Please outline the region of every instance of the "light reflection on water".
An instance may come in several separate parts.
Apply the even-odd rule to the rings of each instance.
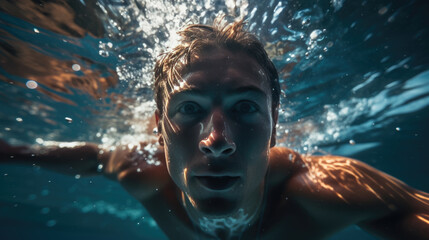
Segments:
[[[429,74],[428,47],[428,33],[423,10],[427,4],[422,1],[403,2],[399,1],[319,1],[253,1],[249,0],[205,1],[82,0],[61,2],[5,1],[0,2],[0,107],[0,137],[14,143],[36,143],[36,139],[47,141],[91,141],[109,144],[147,139],[152,136],[153,127],[146,124],[152,117],[155,106],[152,100],[152,72],[155,57],[174,44],[176,31],[189,22],[209,23],[220,11],[236,17],[245,16],[249,23],[249,29],[260,37],[280,73],[283,93],[281,114],[278,129],[279,144],[307,153],[322,151],[357,157],[421,188],[429,185],[422,170],[428,166],[420,158],[424,147],[411,145],[427,136],[428,128],[422,124],[428,117]],[[396,163],[399,167],[412,165],[410,171],[416,170],[413,178],[388,166],[394,156],[390,147],[398,145],[416,152],[416,157],[407,164]],[[399,155],[408,156],[403,150]]]

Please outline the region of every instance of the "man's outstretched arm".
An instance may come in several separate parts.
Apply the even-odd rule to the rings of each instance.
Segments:
[[[145,143],[139,143],[136,145],[122,145],[107,149],[99,145],[93,143],[77,142],[61,143],[55,142],[46,145],[28,146],[14,146],[10,145],[4,141],[0,140],[0,163],[36,165],[48,169],[65,174],[74,175],[78,174],[84,176],[101,174],[113,180],[119,181],[125,189],[137,199],[142,200],[150,196],[155,193],[165,185],[169,178],[164,162],[164,152],[157,144]]]
[[[59,142],[55,142],[45,145],[31,145],[13,146],[2,140],[0,140],[0,162],[3,163],[36,165],[62,173],[67,174],[92,175],[102,173],[104,164],[108,163],[112,152],[105,150],[98,145],[93,143],[77,142],[63,143]]]
[[[329,225],[329,220],[334,225],[343,225],[356,224],[367,231],[387,239],[429,239],[429,194],[414,189],[397,179],[362,162],[347,157],[329,156],[304,156],[299,164],[301,168],[289,183],[289,189],[299,201],[312,215],[314,219]]]
[[[414,196],[408,203],[404,203],[404,208],[393,211],[386,216],[378,219],[364,221],[358,224],[362,229],[387,239],[413,239],[417,240],[422,239],[429,240],[429,194],[416,190],[408,192]]]

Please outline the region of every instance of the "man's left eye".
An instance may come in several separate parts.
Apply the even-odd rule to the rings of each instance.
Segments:
[[[241,101],[234,106],[234,110],[235,112],[247,114],[248,113],[253,113],[257,111],[258,110],[257,106],[253,103],[248,101]]]

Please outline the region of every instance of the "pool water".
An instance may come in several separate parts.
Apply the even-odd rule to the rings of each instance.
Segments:
[[[278,145],[289,147],[302,153],[315,154],[329,153],[358,159],[402,180],[411,186],[429,192],[429,168],[426,151],[429,146],[429,34],[427,9],[429,5],[428,1],[353,1],[349,0],[303,1],[256,0],[198,1],[169,0],[161,1],[127,0],[29,1],[0,1],[0,138],[14,144],[40,144],[47,141],[88,141],[110,145],[153,138],[152,129],[146,125],[153,117],[152,71],[155,57],[174,44],[177,30],[186,23],[208,23],[220,12],[247,19],[249,29],[260,37],[280,73],[282,88],[281,108],[278,129]],[[0,165],[0,229],[5,239],[115,239],[119,238],[166,239],[146,210],[115,182],[99,177],[64,176],[35,166]],[[353,226],[335,235],[330,239],[377,239]]]

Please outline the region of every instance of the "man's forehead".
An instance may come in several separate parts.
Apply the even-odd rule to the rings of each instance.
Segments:
[[[186,67],[182,68],[180,72],[181,77],[173,84],[168,96],[168,98],[178,95],[182,96],[188,94],[198,95],[216,92],[217,95],[239,94],[240,93],[252,94],[267,97],[271,97],[271,90],[270,83],[263,69],[254,58],[241,51],[232,51],[222,48],[212,48],[212,49],[201,51],[194,53]]]
[[[219,84],[221,84],[223,80],[235,80],[244,82],[249,84],[253,84],[256,82],[268,82],[268,78],[262,66],[252,57],[241,51],[234,52],[226,49],[221,48],[219,49],[213,49],[201,52],[192,57],[190,62],[188,62],[187,67],[181,70],[182,80],[191,85],[193,81],[199,78],[203,78],[209,80],[219,80]],[[201,80],[197,85],[202,84]]]
[[[192,69],[207,68],[207,64],[212,64],[214,63],[220,66],[230,65],[234,65],[238,67],[245,66],[249,70],[255,70],[255,72],[260,72],[260,74],[264,74],[262,66],[257,62],[255,58],[246,53],[242,51],[233,51],[228,49],[222,48],[210,48],[205,50],[197,52],[192,55],[188,64],[188,70],[192,71]]]
[[[171,96],[179,93],[200,94],[206,94],[215,91],[226,95],[248,93],[257,93],[265,95],[270,95],[270,85],[266,79],[265,75],[254,71],[245,71],[242,69],[237,69],[233,66],[227,66],[221,69],[212,68],[208,69],[204,67],[194,69],[183,76],[175,85],[169,95]]]

